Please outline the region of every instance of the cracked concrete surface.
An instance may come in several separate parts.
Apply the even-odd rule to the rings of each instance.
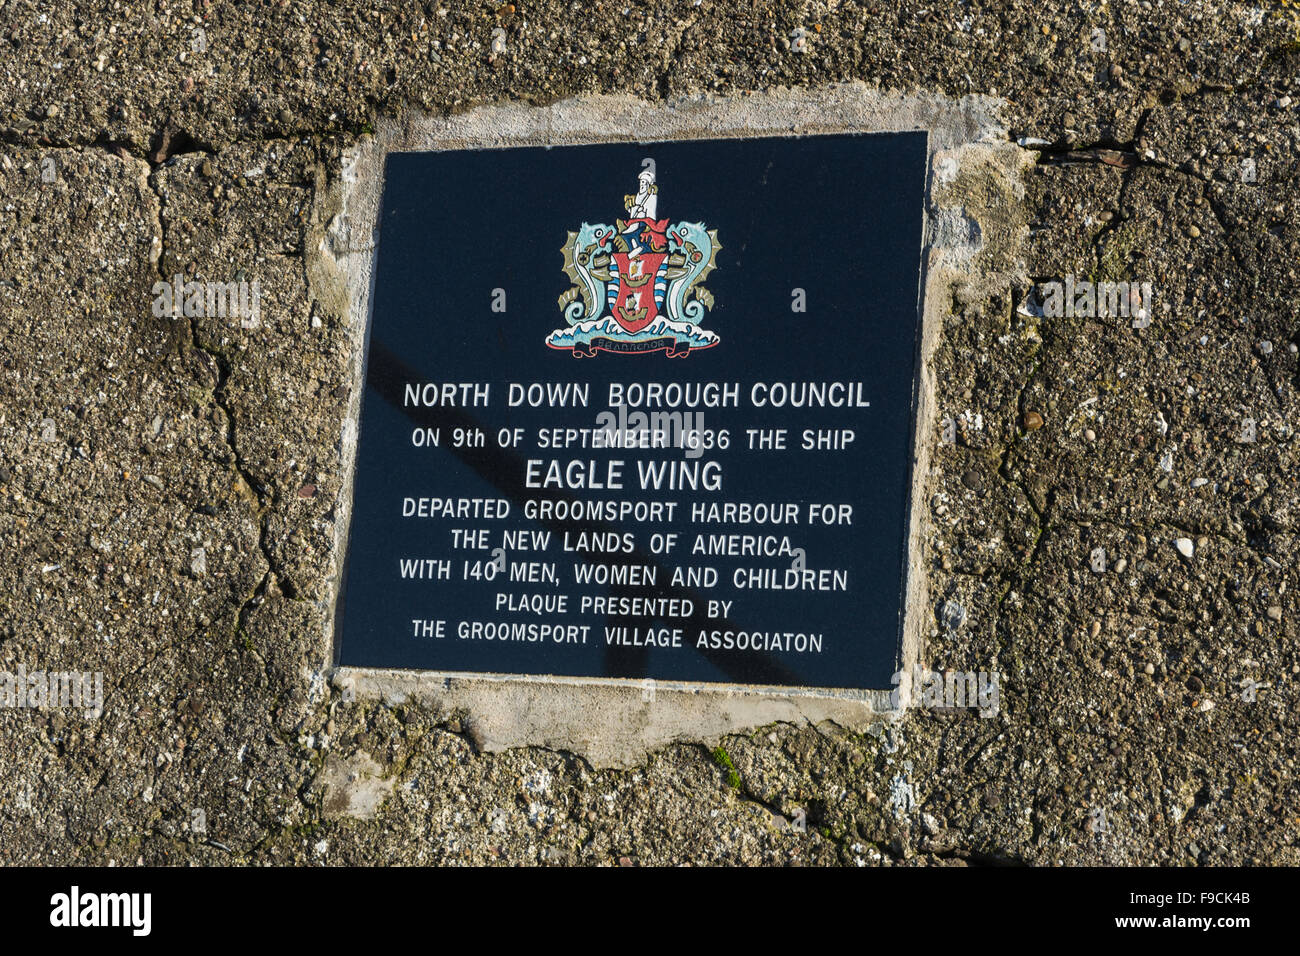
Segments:
[[[103,670],[104,713],[0,709],[0,861],[57,863],[380,862],[972,864],[976,863],[1296,863],[1297,507],[1297,296],[1300,25],[1291,4],[818,2],[746,7],[679,2],[614,17],[555,3],[234,7],[164,6],[122,18],[5,0],[0,15],[0,533],[0,669]],[[353,698],[330,684],[326,627],[344,476],[341,442],[355,356],[345,301],[307,251],[334,241],[344,153],[388,119],[601,93],[652,101],[846,82],[913,95],[1002,100],[1007,149],[1024,153],[1020,190],[954,185],[984,235],[972,281],[947,288],[933,361],[935,434],[952,418],[956,442],[937,444],[929,478],[927,665],[1003,674],[999,715],[919,709],[886,726],[770,724],[705,742],[677,741],[619,768],[601,768],[569,750],[521,746],[486,752],[457,708]],[[1153,282],[1155,315],[1149,328],[1097,317],[1043,319],[1018,310],[1033,284],[1069,274]],[[176,273],[206,279],[259,278],[264,291],[261,329],[215,319],[154,318],[151,286]],[[1024,232],[1016,262],[998,263],[989,228]],[[1257,423],[1257,441],[1240,442],[1244,418]],[[490,52],[495,27],[506,30],[505,53]],[[1108,570],[1093,572],[1088,555],[1101,547]]]

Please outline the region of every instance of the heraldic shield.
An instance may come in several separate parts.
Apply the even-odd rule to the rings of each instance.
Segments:
[[[628,219],[617,219],[614,225],[583,223],[578,231],[569,232],[562,250],[565,272],[574,285],[558,299],[569,327],[553,331],[545,341],[550,348],[570,350],[575,357],[592,357],[599,351],[629,354],[663,351],[670,357],[684,357],[693,350],[714,347],[720,338],[697,324],[715,301],[702,282],[716,266],[716,254],[721,248],[715,229],[707,229],[704,224],[658,218],[654,160],[644,160],[636,194],[623,197]]]

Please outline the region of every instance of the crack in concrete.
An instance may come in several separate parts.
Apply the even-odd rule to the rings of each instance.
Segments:
[[[233,409],[226,391],[231,371],[228,361],[222,356],[204,346],[200,338],[196,318],[189,317],[189,347],[202,356],[215,368],[217,380],[210,390],[212,401],[222,417],[222,441],[230,451],[232,468],[238,480],[257,503],[258,549],[266,566],[266,570],[251,595],[240,602],[235,614],[234,634],[246,633],[248,614],[262,602],[273,586],[292,599],[295,589],[279,568],[269,544],[269,491],[248,468],[239,450]],[[167,244],[166,203],[157,177],[166,164],[166,160],[147,165],[145,160],[132,158],[145,168],[140,183],[153,197],[153,225],[156,230],[157,244],[150,257],[161,281],[172,281],[165,273],[165,260]],[[270,679],[269,664],[251,647],[266,676]]]

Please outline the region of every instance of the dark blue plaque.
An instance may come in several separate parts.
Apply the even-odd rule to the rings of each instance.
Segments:
[[[926,136],[922,132],[391,154],[386,167],[338,650],[341,665],[466,672],[867,689],[888,687],[898,659],[906,579]]]

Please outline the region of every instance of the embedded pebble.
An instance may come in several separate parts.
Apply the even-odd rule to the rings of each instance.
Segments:
[[[945,604],[942,611],[944,625],[950,631],[956,630],[962,626],[966,619],[967,613],[965,608],[959,603],[953,600],[949,600]]]
[[[1193,556],[1195,550],[1195,546],[1190,538],[1182,537],[1178,537],[1175,542],[1178,551],[1185,557],[1189,558]]]

